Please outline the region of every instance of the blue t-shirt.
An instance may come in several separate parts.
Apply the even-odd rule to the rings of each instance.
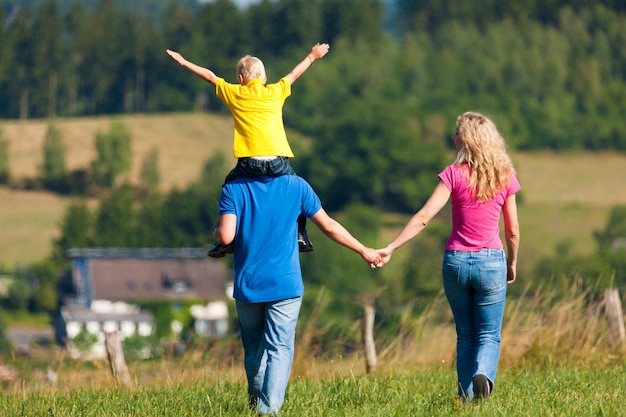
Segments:
[[[253,303],[275,301],[302,296],[304,289],[301,272],[297,236],[297,218],[301,213],[310,218],[322,208],[319,198],[307,182],[296,175],[284,175],[277,177],[241,178],[223,186],[219,204],[219,214],[233,214],[237,216],[234,258],[234,298],[240,301]]]

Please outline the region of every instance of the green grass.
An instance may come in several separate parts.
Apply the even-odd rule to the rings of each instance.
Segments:
[[[317,334],[321,329],[307,329],[298,333],[294,364],[282,415],[303,417],[432,416],[623,416],[623,390],[626,385],[626,349],[609,345],[607,335],[610,330],[595,289],[582,286],[578,279],[568,282],[550,283],[508,301],[505,313],[499,371],[493,396],[482,402],[461,402],[456,395],[455,352],[455,335],[446,300],[440,296],[417,317],[404,317],[395,341],[377,342],[377,373],[366,376],[363,354],[359,351],[343,355],[318,353],[305,333]],[[240,342],[235,336],[223,341],[200,344],[180,357],[128,363],[133,384],[131,389],[119,388],[106,361],[83,362],[70,360],[64,352],[42,351],[30,358],[6,360],[20,371],[19,378],[11,382],[4,381],[0,397],[0,416],[57,416],[61,417],[118,416],[249,416]],[[48,368],[57,374],[56,383],[46,383],[43,375]]]
[[[574,366],[535,369],[522,366],[502,372],[497,379],[494,394],[488,400],[461,402],[456,395],[456,377],[453,370],[442,368],[373,376],[343,376],[326,380],[296,379],[290,383],[281,415],[302,417],[435,416],[623,416],[623,388],[626,383],[626,367],[622,364],[606,369],[579,368]],[[247,409],[247,396],[244,383],[225,379],[218,379],[166,386],[139,387],[131,391],[116,388],[102,389],[75,389],[66,394],[41,392],[19,394],[0,394],[0,414],[4,416],[57,416],[61,417],[160,416],[184,417],[207,416],[253,416]]]

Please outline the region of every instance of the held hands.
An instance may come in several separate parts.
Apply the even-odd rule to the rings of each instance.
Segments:
[[[375,249],[369,248],[365,248],[365,249],[361,254],[362,258],[368,263],[371,269],[373,269],[379,266],[379,265],[382,266],[382,262],[379,253]]]
[[[385,248],[376,250],[368,248],[366,252],[361,256],[369,263],[370,269],[380,268],[387,264],[391,258],[393,250],[386,247]]]
[[[390,260],[394,250],[393,250],[388,247],[384,247],[386,248],[378,249],[377,251],[380,256],[381,262],[377,267],[381,267],[387,264]]]

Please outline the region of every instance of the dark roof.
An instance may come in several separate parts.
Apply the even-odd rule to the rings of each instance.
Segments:
[[[68,251],[68,258],[87,258],[92,300],[128,301],[147,300],[177,300],[194,298],[207,299],[223,299],[225,295],[225,286],[226,268],[224,262],[207,257],[205,249],[77,249]]]

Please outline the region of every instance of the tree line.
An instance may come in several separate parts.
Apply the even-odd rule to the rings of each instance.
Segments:
[[[499,122],[513,149],[626,149],[626,123],[620,115],[626,101],[626,35],[624,31],[626,6],[619,0],[584,1],[580,0],[531,1],[471,0],[460,3],[448,0],[411,1],[351,0],[264,0],[242,9],[229,0],[221,0],[200,4],[190,1],[117,2],[113,0],[82,2],[66,0],[10,1],[0,8],[0,118],[35,118],[147,112],[198,110],[227,111],[208,86],[175,68],[163,50],[175,49],[233,82],[236,59],[250,52],[267,62],[269,80],[276,80],[289,70],[315,41],[331,42],[332,52],[316,69],[321,75],[300,83],[285,116],[287,125],[306,134],[326,132],[321,149],[332,143],[365,135],[370,141],[383,142],[405,134],[415,141],[439,140],[451,131],[455,115],[470,108],[487,112]],[[364,110],[370,120],[364,128],[352,115]],[[389,116],[404,127],[389,131]]]

